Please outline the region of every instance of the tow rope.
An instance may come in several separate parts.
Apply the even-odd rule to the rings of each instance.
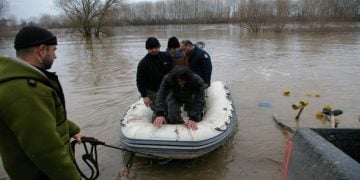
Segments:
[[[277,125],[288,132],[292,134],[294,134],[296,130],[286,125],[279,120],[275,114],[274,112],[273,117],[273,119]]]
[[[171,161],[169,160],[171,159],[164,158],[157,156],[149,154],[138,152],[131,151],[127,149],[119,147],[108,145],[104,142],[98,140],[92,137],[81,137],[81,142],[83,145],[85,152],[86,153],[82,155],[82,158],[85,163],[89,168],[91,172],[90,176],[85,175],[80,168],[76,161],[76,159],[74,156],[74,163],[77,169],[81,176],[87,180],[94,180],[98,178],[100,173],[99,171],[97,155],[97,146],[100,145],[111,148],[123,151],[129,152],[131,153],[129,159],[126,164],[126,167],[128,171],[132,166],[135,154],[139,154],[147,156],[154,158],[158,158],[159,163],[161,164],[165,164]],[[75,140],[74,139],[71,143],[71,148],[74,155],[75,155],[75,146],[79,143]]]

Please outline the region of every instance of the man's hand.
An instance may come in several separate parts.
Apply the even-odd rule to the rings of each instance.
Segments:
[[[150,107],[150,104],[152,104],[152,102],[149,97],[143,97],[143,100],[146,107]]]
[[[189,119],[190,120],[186,120],[185,123],[185,125],[189,128],[191,128],[193,130],[197,130],[198,129],[197,124],[196,122]]]
[[[165,117],[163,116],[160,116],[156,117],[156,118],[153,122],[153,124],[157,127],[161,127],[161,126],[165,121]]]
[[[78,142],[76,143],[81,143],[81,138],[86,136],[83,136],[80,132],[76,134],[72,137]]]
[[[209,84],[205,83],[204,84],[204,89],[207,89],[209,86]]]

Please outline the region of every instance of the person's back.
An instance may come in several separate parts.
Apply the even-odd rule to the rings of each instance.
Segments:
[[[47,72],[56,57],[55,53],[56,47],[56,37],[49,32],[41,28],[33,27],[25,27],[17,34],[15,42],[15,47],[17,51],[17,56],[24,59],[19,59],[4,57],[0,57],[0,152],[5,170],[11,179],[80,179],[80,176],[72,160],[72,156],[70,152],[69,141],[71,136],[78,136],[80,131],[79,127],[67,119],[66,114],[64,96],[59,82],[55,73]]]

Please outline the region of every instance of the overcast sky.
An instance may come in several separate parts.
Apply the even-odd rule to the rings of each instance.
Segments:
[[[27,19],[33,17],[40,17],[41,14],[50,14],[54,15],[59,13],[55,8],[54,4],[52,0],[8,0],[10,6],[10,10],[8,14],[9,15],[13,15],[19,19]]]
[[[9,15],[13,15],[18,19],[28,19],[32,17],[39,17],[43,14],[49,14],[54,15],[59,14],[60,10],[56,8],[54,4],[54,0],[6,0],[9,2],[10,6],[10,10],[8,14]],[[150,0],[126,0],[127,2],[148,1],[152,1]]]

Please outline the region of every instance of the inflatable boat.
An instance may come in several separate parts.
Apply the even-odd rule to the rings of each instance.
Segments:
[[[142,98],[130,106],[121,122],[120,134],[122,146],[129,151],[138,152],[137,155],[146,154],[150,157],[154,157],[174,159],[192,159],[206,154],[224,144],[228,138],[232,135],[236,128],[237,123],[237,119],[230,92],[227,86],[221,82],[217,81],[212,83],[210,87],[206,91],[206,105],[202,121],[198,122],[198,130],[195,131],[188,128],[183,124],[163,124],[160,128],[156,127],[152,124],[152,112],[150,108],[146,107],[143,102]],[[184,120],[188,117],[183,116]]]

